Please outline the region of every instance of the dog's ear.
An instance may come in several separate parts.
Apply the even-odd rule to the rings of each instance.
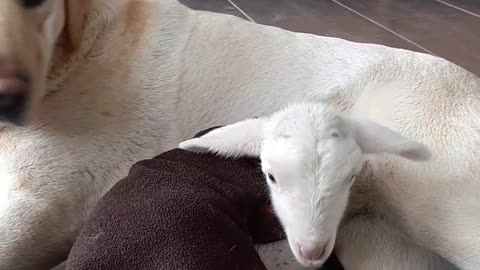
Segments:
[[[65,0],[65,15],[66,13],[65,27],[64,31],[72,49],[77,49],[79,48],[83,38],[83,34],[85,26],[87,13],[91,7],[92,0]]]

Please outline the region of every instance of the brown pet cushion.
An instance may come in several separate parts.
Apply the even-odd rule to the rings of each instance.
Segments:
[[[242,270],[265,269],[254,247],[254,243],[266,243],[279,240],[284,238],[283,232],[269,205],[267,187],[260,169],[258,160],[245,158],[236,160],[219,158],[213,155],[200,155],[178,149],[174,149],[149,160],[138,162],[131,169],[129,175],[114,186],[101,200],[90,216],[72,249],[67,264],[68,270],[138,270],[142,269],[189,270]],[[333,257],[323,269],[332,270],[343,269]]]

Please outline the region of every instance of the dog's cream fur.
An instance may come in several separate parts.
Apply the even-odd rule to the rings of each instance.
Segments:
[[[26,127],[4,126],[0,135],[0,269],[48,269],[65,258],[86,217],[100,197],[125,174],[133,163],[172,148],[198,131],[219,124],[226,124],[279,109],[287,103],[302,100],[323,100],[387,125],[394,119],[399,125],[391,127],[412,138],[427,142],[434,152],[434,161],[421,167],[414,165],[399,176],[395,167],[387,168],[381,177],[387,179],[384,192],[397,206],[398,222],[423,246],[430,248],[463,269],[480,269],[480,237],[477,226],[480,222],[480,158],[480,79],[446,60],[423,54],[380,46],[354,43],[338,39],[289,32],[277,28],[257,25],[234,17],[193,11],[171,0],[48,0],[36,11],[25,11],[16,0],[1,0],[0,5],[0,56],[13,59],[33,79],[28,111],[30,122]],[[342,263],[363,262],[367,266],[374,250],[364,240],[361,254],[346,248],[341,257]]]

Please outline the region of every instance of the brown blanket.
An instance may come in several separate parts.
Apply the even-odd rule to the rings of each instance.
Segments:
[[[72,250],[67,263],[67,269],[74,270],[126,269],[131,270],[149,269],[196,270],[242,270],[265,269],[254,248],[254,243],[264,243],[279,240],[284,237],[282,229],[269,208],[267,188],[257,159],[245,159],[231,160],[209,155],[200,155],[175,149],[148,160],[139,162],[133,166],[128,176],[112,188],[101,200],[85,225]],[[342,269],[333,257],[324,269],[332,270]]]

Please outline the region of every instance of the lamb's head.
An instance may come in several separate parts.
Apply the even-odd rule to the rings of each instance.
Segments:
[[[319,266],[328,258],[333,249],[338,227],[346,207],[352,182],[364,163],[367,155],[388,153],[414,160],[423,160],[429,158],[429,151],[424,145],[407,139],[387,128],[369,121],[358,121],[340,115],[332,108],[324,104],[296,104],[265,118],[247,120],[217,129],[201,137],[182,142],[180,148],[196,152],[213,152],[223,156],[237,157],[242,156],[259,156],[270,190],[273,206],[285,230],[291,248],[298,261],[306,266]]]

